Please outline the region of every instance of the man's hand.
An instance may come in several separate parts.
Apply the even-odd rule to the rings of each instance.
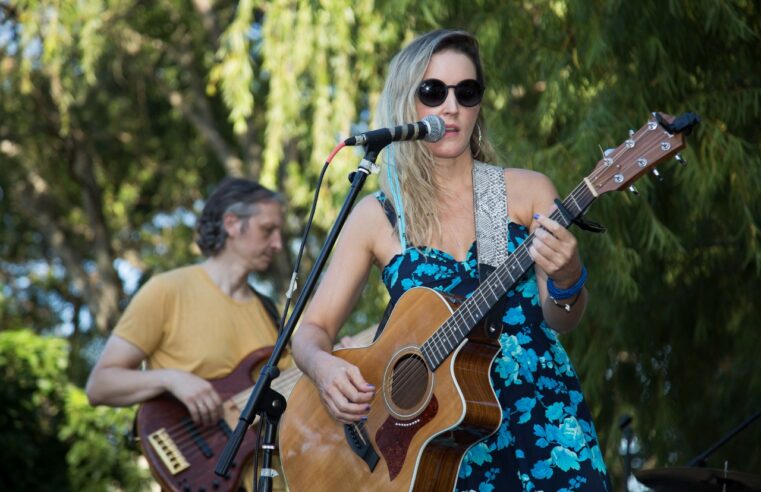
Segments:
[[[211,425],[221,418],[223,410],[221,398],[209,382],[188,372],[174,369],[163,369],[163,375],[165,387],[170,392],[186,406],[191,415],[192,420],[199,425]]]

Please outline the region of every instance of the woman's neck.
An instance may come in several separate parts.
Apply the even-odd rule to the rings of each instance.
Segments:
[[[473,159],[469,152],[467,152],[455,158],[447,159],[436,159],[436,165],[434,168],[434,179],[438,188],[444,193],[456,192],[469,184],[472,188],[472,171],[474,163]]]

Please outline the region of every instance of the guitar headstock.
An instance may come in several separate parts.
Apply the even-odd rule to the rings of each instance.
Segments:
[[[598,161],[595,169],[585,180],[596,196],[612,191],[620,190],[628,187],[642,175],[676,154],[686,146],[685,137],[700,120],[694,113],[686,113],[676,118],[662,113],[653,113],[651,119],[636,132],[630,132],[629,138]]]

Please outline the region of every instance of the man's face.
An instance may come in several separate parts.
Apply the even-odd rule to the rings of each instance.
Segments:
[[[257,203],[256,208],[257,213],[251,217],[238,218],[228,231],[228,238],[226,246],[234,255],[240,258],[250,271],[261,272],[268,269],[275,254],[282,250],[282,239],[281,235],[282,219],[282,207],[277,201],[265,201]]]

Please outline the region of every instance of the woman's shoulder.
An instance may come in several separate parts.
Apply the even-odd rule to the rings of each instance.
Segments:
[[[514,181],[519,183],[543,186],[552,186],[552,182],[547,176],[540,172],[523,168],[514,168],[506,167],[504,170],[506,181]]]
[[[380,231],[386,228],[392,228],[384,208],[387,202],[381,194],[373,193],[362,198],[357,204],[352,211],[347,225],[353,233],[369,238],[373,237]]]
[[[531,223],[533,214],[537,212],[548,213],[543,209],[557,197],[557,192],[551,180],[544,174],[536,171],[520,168],[504,168],[507,193],[509,214],[525,226]]]
[[[354,247],[359,249],[370,255],[375,263],[379,265],[399,249],[399,243],[395,235],[394,229],[384,209],[384,205],[377,194],[369,194],[361,199],[354,208],[347,222],[344,236],[349,238]]]
[[[351,214],[367,220],[373,219],[378,220],[385,217],[384,211],[384,207],[390,206],[390,202],[383,192],[374,192],[363,197],[355,207]]]

